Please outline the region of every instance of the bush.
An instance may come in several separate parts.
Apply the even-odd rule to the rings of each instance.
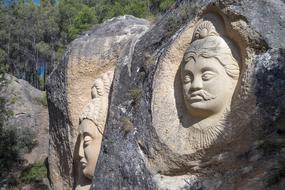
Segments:
[[[46,107],[47,107],[47,96],[46,91],[43,91],[41,96],[36,98],[36,100],[35,98],[36,102]]]
[[[36,163],[28,167],[21,172],[20,178],[21,182],[26,183],[34,183],[41,182],[43,178],[46,178],[47,176],[47,169],[44,163],[45,162],[38,162],[40,163]]]
[[[164,0],[160,2],[159,9],[161,12],[166,12],[175,2],[175,0]]]
[[[123,117],[121,120],[121,126],[123,130],[125,133],[126,134],[132,131],[134,128],[133,124],[128,117]]]
[[[137,105],[139,102],[142,96],[142,90],[139,88],[135,88],[130,90],[129,91],[129,95],[130,95],[132,99],[134,104]]]
[[[22,128],[24,129],[13,127],[9,127],[9,128],[1,126],[0,129],[0,153],[1,151],[0,160],[0,178],[5,177],[6,173],[10,171],[13,167],[15,163],[20,162],[21,158],[20,155],[31,151],[32,149],[37,143],[35,139],[35,134],[31,129],[27,128]]]

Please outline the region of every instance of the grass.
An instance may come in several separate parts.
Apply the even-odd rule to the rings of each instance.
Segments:
[[[21,190],[20,186],[18,185],[16,186],[14,186],[8,187],[8,190]]]
[[[130,90],[129,89],[129,94],[131,97],[133,101],[134,105],[138,105],[139,102],[142,96],[142,90],[139,88],[135,88]]]
[[[121,127],[126,134],[132,131],[134,128],[133,124],[128,117],[123,117],[121,120]]]
[[[10,101],[10,104],[15,104],[16,103],[18,98],[15,96],[13,96]]]
[[[37,97],[36,100],[38,103],[46,107],[47,107],[47,96],[46,91],[43,91],[40,97]]]
[[[38,162],[40,163],[36,163],[28,167],[21,172],[20,179],[23,183],[28,183],[41,182],[42,180],[42,179],[47,177],[47,169],[44,163],[45,162]]]

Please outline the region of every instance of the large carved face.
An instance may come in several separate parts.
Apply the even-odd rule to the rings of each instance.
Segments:
[[[80,126],[81,134],[81,140],[79,150],[80,163],[82,167],[83,174],[90,179],[92,179],[96,166],[97,160],[99,155],[102,138],[101,134],[97,128],[94,123],[87,119],[85,119],[81,122]]]
[[[196,60],[192,59],[185,63],[182,69],[182,77],[184,97],[187,108],[191,115],[204,118],[213,115],[223,112],[226,108],[227,104],[230,100],[233,94],[236,83],[236,81],[228,75],[225,69],[215,57],[206,58],[199,56]]]

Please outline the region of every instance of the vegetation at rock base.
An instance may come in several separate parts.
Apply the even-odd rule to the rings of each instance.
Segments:
[[[14,126],[6,126],[5,121],[6,123],[7,119],[13,115],[12,111],[6,108],[7,99],[0,97],[0,154],[0,179],[4,178],[16,164],[21,162],[21,154],[26,153],[32,150],[32,149],[37,143],[35,140],[35,133],[30,129],[26,129]],[[4,85],[8,82],[3,77],[6,70],[4,69],[0,69],[0,89],[2,89]]]
[[[47,103],[48,105],[47,100],[47,96],[46,91],[43,91],[41,95],[41,96],[36,99],[36,102],[39,103],[39,104],[44,106],[47,107]]]
[[[38,163],[36,163],[24,169],[21,173],[21,174],[20,178],[21,182],[26,183],[33,183],[42,181],[42,179],[47,177],[47,169],[44,163],[42,162]]]
[[[93,26],[113,17],[127,14],[142,18],[147,18],[152,19],[162,14],[174,4],[176,0],[41,0],[39,4],[34,4],[32,0],[2,0],[0,3],[0,69],[7,68],[8,72],[15,76],[26,80],[39,89],[43,90],[47,76],[59,62],[63,54],[64,50],[69,43],[83,32],[89,29]]]
[[[6,175],[17,163],[21,163],[21,155],[25,153],[30,152],[32,149],[37,143],[34,139],[35,139],[35,134],[31,129],[11,127],[7,127],[2,125],[0,129],[0,150],[1,154],[0,157],[0,180],[2,177],[6,177]]]

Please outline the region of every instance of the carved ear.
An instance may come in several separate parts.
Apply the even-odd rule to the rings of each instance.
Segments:
[[[98,97],[98,93],[96,88],[94,85],[91,90],[91,96],[93,100],[95,98]]]
[[[93,86],[92,87],[92,91],[91,89],[92,94],[92,98],[97,98],[99,96],[103,96],[105,92],[104,91],[104,84],[102,79],[100,78],[98,79],[96,79]]]

